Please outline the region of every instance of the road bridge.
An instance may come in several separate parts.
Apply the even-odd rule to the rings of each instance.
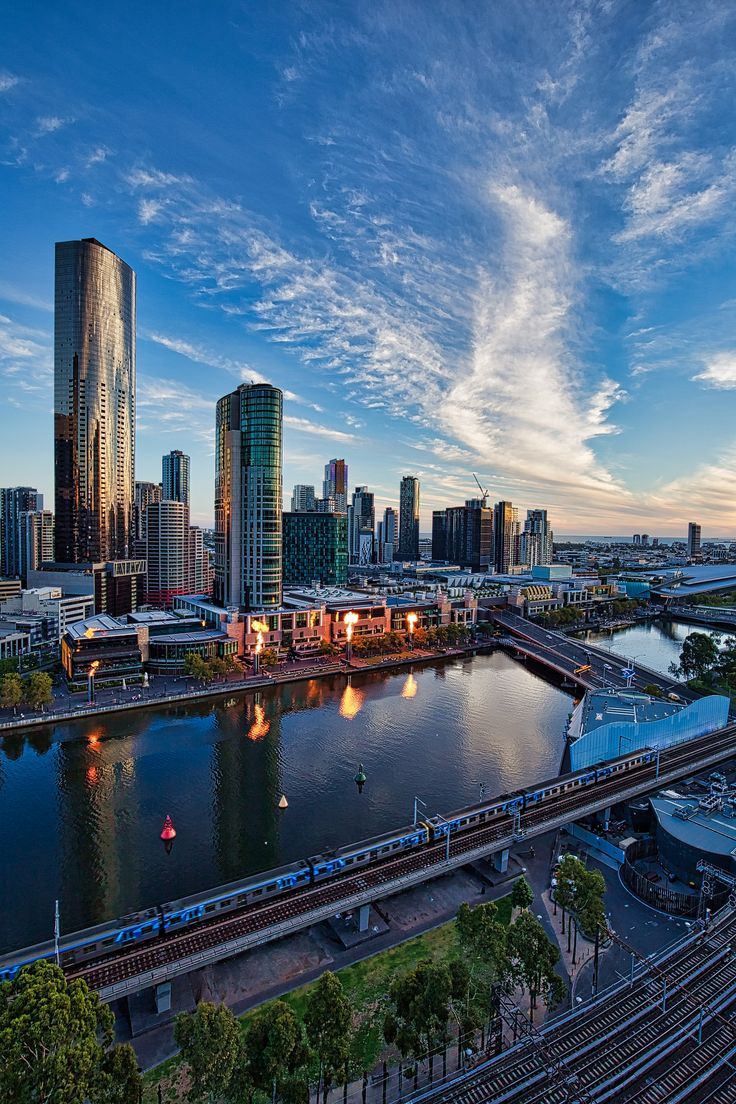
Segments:
[[[534,659],[584,689],[601,689],[607,687],[622,689],[629,686],[640,691],[647,685],[657,686],[663,694],[675,693],[684,702],[692,702],[701,695],[671,677],[636,663],[634,676],[630,681],[621,673],[630,667],[628,660],[586,641],[578,641],[533,623],[513,612],[493,610],[491,615],[494,622],[504,633],[506,639],[513,638],[513,647],[519,653]],[[589,667],[587,671],[576,674],[576,668]]]
[[[267,904],[252,905],[224,917],[202,921],[176,934],[165,934],[152,941],[121,950],[114,956],[67,968],[68,976],[83,976],[105,1001],[112,1001],[305,928],[337,914],[380,900],[489,855],[506,852],[517,841],[536,837],[576,820],[713,766],[736,754],[736,724],[700,738],[662,751],[653,763],[560,795],[514,815],[506,815],[476,829],[459,832],[446,841],[426,846],[303,890],[294,891]]]
[[[571,1101],[624,1104],[693,1104],[708,1101],[736,1102],[736,1022],[732,1019],[736,1005],[736,912],[730,903],[712,920],[707,931],[698,928],[668,949],[638,964],[627,979],[536,1031],[530,1029],[509,1049],[467,1071],[451,1075],[427,1089],[404,1098],[404,1104],[515,1104],[567,1104]],[[502,1019],[511,1019],[502,1002]],[[524,1019],[516,1016],[515,1027]]]
[[[727,631],[736,632],[736,608],[699,606],[670,606],[667,613],[681,621]]]

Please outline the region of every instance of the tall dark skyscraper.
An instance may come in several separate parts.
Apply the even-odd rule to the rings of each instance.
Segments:
[[[213,596],[219,604],[257,609],[280,606],[282,594],[282,443],[283,397],[281,390],[266,384],[243,385],[217,402],[215,458],[215,574]]]
[[[91,238],[56,244],[55,275],[54,427],[55,443],[55,559],[60,562],[83,562],[124,559],[128,557],[134,496],[136,280],[134,270],[100,242]]]
[[[375,523],[375,506],[373,493],[368,491],[368,486],[357,486],[352,497],[352,503],[348,510],[348,534],[350,563],[367,564],[373,562]]]
[[[21,514],[29,512],[43,511],[43,496],[33,487],[12,487],[10,488],[0,488],[0,575],[12,577],[21,576],[23,559],[22,548]]]
[[[348,552],[347,545],[347,518],[345,514],[300,511],[283,514],[283,566],[284,586],[311,585],[316,582],[324,586],[343,586],[347,581]]]
[[[494,558],[494,569],[496,573],[507,573],[516,562],[516,556],[519,526],[518,519],[518,510],[508,501],[501,501],[495,504],[493,514]]]
[[[415,561],[419,559],[420,484],[418,478],[410,476],[404,476],[401,481],[400,489],[398,558]]]
[[[340,513],[346,513],[348,506],[347,500],[348,492],[348,468],[344,459],[332,459],[325,465],[323,487],[323,499],[328,500],[334,500],[334,511]]]
[[[190,457],[179,450],[174,450],[162,457],[162,499],[166,501],[173,501],[180,502],[189,508],[190,502]]]
[[[692,522],[688,523],[687,552],[688,558],[693,559],[701,555],[701,535],[702,529],[699,523]]]

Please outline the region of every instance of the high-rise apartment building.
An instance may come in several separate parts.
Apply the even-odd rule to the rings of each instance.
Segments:
[[[520,534],[518,562],[531,567],[551,564],[553,557],[553,534],[548,522],[547,510],[542,509],[528,510],[523,532]]]
[[[701,553],[701,525],[692,521],[688,526],[687,549],[687,555],[689,559],[695,559],[699,557]]]
[[[8,577],[21,577],[21,515],[26,512],[43,511],[43,496],[33,487],[12,487],[10,488],[0,488],[0,575]]]
[[[466,500],[465,506],[449,507],[444,511],[444,547],[445,555],[443,559],[476,572],[487,571],[492,560],[493,511],[485,505],[483,499]],[[440,518],[433,516],[433,559],[435,551],[435,534],[437,534],[438,551],[439,547]]]
[[[432,528],[431,557],[433,561],[447,561],[447,538],[446,510],[442,509],[432,511]]]
[[[204,543],[204,532],[199,526],[189,526],[189,552],[190,588],[191,592],[200,595],[211,595],[212,585],[212,573],[210,565],[210,554]]]
[[[350,563],[361,564],[367,564],[373,562],[374,555],[375,511],[374,497],[373,493],[368,491],[367,486],[357,486],[353,494],[351,505],[348,509],[348,534]]]
[[[418,478],[411,476],[404,476],[401,481],[400,490],[399,521],[399,535],[398,558],[404,560],[410,560],[415,561],[419,559],[420,484]]]
[[[306,485],[298,484],[294,486],[291,501],[291,511],[294,512],[314,511],[316,509],[315,488],[313,485]]]
[[[285,586],[306,585],[317,583],[323,586],[343,586],[347,581],[348,551],[347,546],[347,518],[345,514],[312,512],[283,513],[283,580]]]
[[[56,243],[55,273],[54,408],[55,464],[55,560],[67,563],[124,559],[128,555],[134,498],[136,277],[132,269],[118,256],[94,238]]]
[[[493,519],[494,554],[493,556],[494,572],[503,574],[508,572],[517,563],[519,528],[518,511],[510,501],[500,501],[494,506]]]
[[[183,502],[163,500],[147,507],[146,527],[147,603],[159,606],[170,605],[176,595],[191,593],[190,551],[189,508]]]
[[[390,506],[384,509],[383,519],[378,523],[377,542],[377,559],[379,563],[390,563],[398,556],[397,540],[398,530],[398,518],[397,511]]]
[[[42,564],[53,561],[54,553],[54,517],[52,512],[48,510],[22,512],[19,521],[20,549],[20,576],[26,586],[29,572],[41,570]]]
[[[190,457],[179,450],[174,450],[162,457],[162,500],[183,502],[188,508],[190,504]]]
[[[133,517],[133,524],[134,540],[139,541],[144,541],[146,536],[145,529],[146,507],[150,504],[161,501],[163,496],[161,484],[143,481],[136,481]]]
[[[348,468],[345,459],[332,459],[325,465],[323,487],[323,499],[327,500],[332,499],[334,503],[334,511],[340,513],[346,513],[348,508]]]
[[[221,606],[235,605],[254,609],[280,606],[282,594],[282,442],[283,396],[281,390],[266,384],[243,385],[217,402],[215,450],[215,563],[214,598]]]

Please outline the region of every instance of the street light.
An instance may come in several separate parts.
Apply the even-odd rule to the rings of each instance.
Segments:
[[[451,830],[451,824],[444,817],[439,814],[436,814],[436,819],[447,827],[446,840],[446,861],[449,862],[450,856]]]
[[[413,812],[413,825],[416,826],[418,817],[418,805],[422,805],[422,807],[426,809],[426,803],[416,796],[414,797]]]

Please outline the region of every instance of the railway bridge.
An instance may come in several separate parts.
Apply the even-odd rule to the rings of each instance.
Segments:
[[[249,905],[237,912],[199,922],[179,932],[164,934],[152,941],[131,946],[105,958],[66,968],[69,976],[83,976],[105,1001],[112,1001],[308,927],[342,912],[375,902],[474,861],[495,855],[502,865],[510,847],[521,839],[531,839],[578,819],[710,767],[736,755],[736,725],[730,725],[712,734],[661,751],[654,760],[635,769],[562,793],[526,810],[504,815],[484,825],[448,835],[445,840],[382,861],[268,902]]]

